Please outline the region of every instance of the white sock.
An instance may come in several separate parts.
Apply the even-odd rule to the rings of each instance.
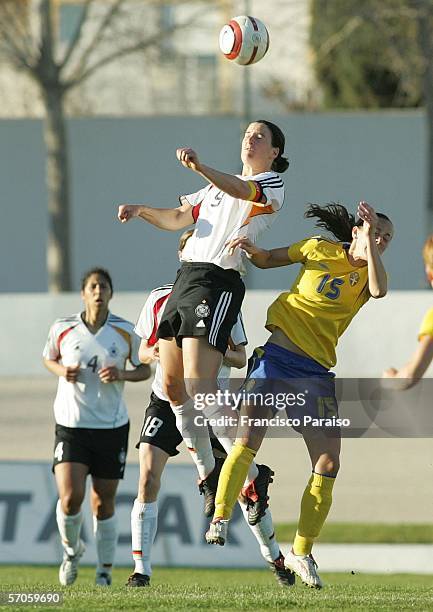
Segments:
[[[135,563],[135,573],[151,576],[152,572],[150,558],[151,560],[151,551],[157,530],[158,516],[158,502],[143,503],[135,499],[131,513],[132,552]]]
[[[176,418],[176,425],[183,438],[193,460],[196,465],[199,474],[199,478],[203,480],[211,473],[215,466],[215,461],[207,428],[203,426],[199,426],[194,423],[194,418],[199,414],[195,409],[192,401],[190,401],[180,406],[171,406]]]
[[[94,534],[96,542],[97,558],[98,559],[96,571],[98,573],[111,573],[118,538],[117,519],[115,515],[105,520],[99,520],[93,515],[93,522]]]
[[[74,515],[65,515],[62,510],[60,498],[56,507],[56,515],[57,523],[63,546],[68,555],[75,555],[78,549],[79,539],[82,522],[82,515],[81,511]]]
[[[253,526],[248,524],[248,516],[247,505],[239,501],[239,503],[247,523],[259,544],[262,556],[269,562],[276,560],[280,554],[280,548],[275,536],[272,518],[269,508],[266,511],[265,515],[261,518],[260,522]]]

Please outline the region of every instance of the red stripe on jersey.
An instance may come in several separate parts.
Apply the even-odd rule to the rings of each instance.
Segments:
[[[243,38],[241,29],[239,25],[235,20],[231,20],[228,24],[234,31],[235,39],[234,45],[232,51],[228,54],[224,54],[227,58],[231,60],[235,59],[239,55],[242,45]]]
[[[253,52],[249,60],[246,64],[247,65],[251,64],[254,60],[258,50],[258,46],[256,45],[254,48]],[[253,26],[254,30],[258,32],[258,26],[256,20],[252,17],[250,16],[248,17]]]
[[[72,326],[63,331],[59,336],[57,342],[57,347],[59,354],[60,352],[60,345],[65,336],[72,330],[77,326],[75,325],[73,326]]]
[[[166,295],[158,299],[155,303],[153,307],[153,315],[154,323],[152,333],[147,342],[148,346],[153,346],[158,342],[157,336],[157,332],[159,324],[158,319],[158,315],[162,307],[165,303],[169,296],[170,296],[171,292]]]
[[[200,203],[192,207],[192,214],[193,218],[195,224],[196,223],[199,216],[201,205],[201,201]]]

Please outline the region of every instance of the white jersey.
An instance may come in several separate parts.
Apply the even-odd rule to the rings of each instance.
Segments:
[[[147,341],[148,346],[154,346],[158,340],[156,334],[168,298],[172,291],[173,284],[168,284],[152,290],[142,309],[134,329],[135,333],[142,339]],[[169,401],[163,391],[162,382],[162,371],[159,360],[157,361],[154,379],[152,385],[152,390],[161,400]]]
[[[186,243],[181,256],[181,261],[212,263],[226,269],[233,269],[245,274],[244,254],[238,247],[231,256],[228,251],[227,242],[238,237],[246,237],[255,243],[260,233],[271,226],[283,204],[284,198],[284,184],[280,176],[276,172],[271,171],[251,176],[238,176],[242,180],[250,182],[255,201],[247,201],[232,197],[210,184],[198,192],[180,197],[180,203],[189,203],[193,208],[192,212],[196,226],[193,234]]]
[[[122,396],[124,384],[123,380],[110,383],[101,383],[97,372],[103,367],[114,366],[123,370],[128,359],[135,368],[140,364],[138,357],[139,339],[133,331],[133,325],[124,319],[109,313],[105,323],[95,335],[90,332],[79,314],[56,320],[51,328],[43,353],[45,359],[60,361],[64,366],[81,365],[77,383],[70,383],[63,377],[59,378],[57,394],[54,403],[55,423],[68,427],[104,429],[120,427],[128,422],[127,408]]]
[[[134,330],[139,337],[147,341],[148,346],[154,346],[158,340],[156,335],[159,324],[168,299],[171,293],[173,285],[167,284],[152,291],[148,297],[142,309]],[[247,344],[247,340],[241,314],[239,313],[237,320],[231,331],[231,337],[234,345]],[[162,384],[162,369],[159,361],[157,361],[155,374],[152,386],[152,390],[158,397],[164,401],[168,401],[168,397],[164,394]],[[229,379],[231,367],[222,365],[218,377],[219,380]]]

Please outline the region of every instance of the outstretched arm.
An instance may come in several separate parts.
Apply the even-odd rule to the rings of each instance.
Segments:
[[[423,376],[433,359],[433,336],[426,335],[421,338],[415,351],[411,358],[403,367],[398,370],[394,368],[389,368],[383,372],[383,378],[387,378],[400,379],[397,386],[399,390],[408,389],[415,385]]]
[[[118,209],[118,218],[123,224],[133,218],[140,218],[161,229],[172,231],[180,230],[193,224],[194,222],[192,211],[192,206],[186,202],[179,207],[171,209],[165,209],[153,208],[144,205],[124,204],[120,205]]]
[[[292,263],[288,256],[288,247],[274,249],[268,250],[259,248],[248,239],[243,237],[239,237],[227,243],[229,250],[229,254],[233,255],[234,249],[239,248],[245,252],[249,260],[258,268],[273,268],[288,265]]]
[[[242,180],[236,176],[219,171],[201,163],[196,152],[190,148],[179,148],[176,152],[177,157],[183,166],[192,170],[200,175],[220,190],[235,198],[245,200],[249,200],[253,199],[253,190],[250,182]]]

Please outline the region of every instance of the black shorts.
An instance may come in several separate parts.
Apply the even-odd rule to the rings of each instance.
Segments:
[[[128,445],[129,423],[123,426],[113,429],[71,428],[56,424],[55,431],[55,440],[53,464],[53,472],[56,465],[67,462],[77,462],[89,466],[89,472],[93,477],[108,479],[123,479]]]
[[[240,311],[245,292],[245,286],[238,272],[231,269],[226,270],[212,263],[184,262],[178,274],[160,322],[157,334],[158,338],[168,338],[175,337],[179,347],[182,347],[182,337],[207,336],[210,344],[214,346],[224,355],[227,349],[229,336]]]
[[[156,394],[152,392],[149,405],[146,410],[139,441],[136,446],[138,449],[141,443],[146,443],[159,448],[171,456],[176,456],[179,452],[176,447],[184,440],[181,435],[176,426],[176,419],[173,411],[170,406],[170,403],[159,398]]]

